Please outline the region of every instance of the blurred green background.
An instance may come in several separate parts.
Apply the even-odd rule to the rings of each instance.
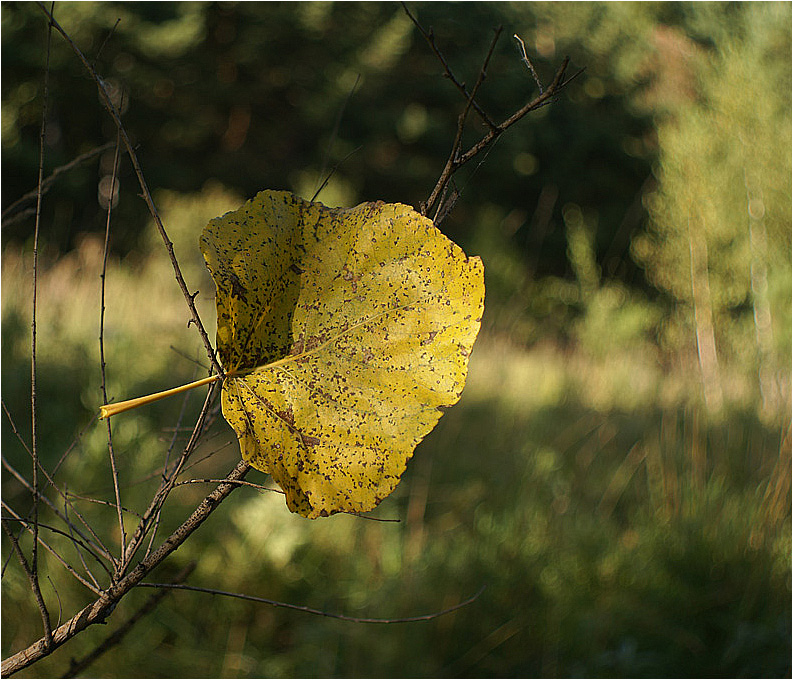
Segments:
[[[586,70],[555,104],[530,115],[456,176],[462,197],[442,229],[486,264],[486,312],[463,397],[419,447],[402,482],[376,514],[402,523],[376,523],[345,516],[309,522],[288,513],[280,496],[241,488],[153,577],[164,580],[195,559],[191,584],[242,592],[357,616],[401,617],[441,610],[488,586],[469,607],[428,623],[391,625],[352,624],[215,596],[174,592],[86,674],[105,677],[528,676],[791,676],[791,5],[787,3],[410,3],[460,80],[473,84],[497,24],[505,26],[478,101],[498,121],[536,94],[511,35],[521,35],[540,77],[548,83],[564,55]],[[117,94],[128,129],[206,325],[214,329],[213,290],[196,245],[203,224],[266,187],[312,196],[326,170],[340,164],[319,199],[332,206],[377,199],[417,204],[428,196],[448,154],[463,101],[398,3],[67,3],[54,13]],[[39,451],[49,470],[72,447],[55,478],[72,492],[111,500],[105,427],[93,420],[100,402],[99,289],[112,149],[60,177],[44,198],[38,283]],[[126,159],[113,211],[105,332],[109,394],[120,400],[204,376],[202,348]],[[34,3],[4,2],[2,6],[2,209],[36,185],[47,21]],[[28,202],[4,215],[2,234],[2,396],[22,439],[30,440],[30,317],[33,222]],[[116,136],[92,83],[64,41],[53,37],[44,174]],[[142,512],[171,445],[183,443],[201,394],[140,409],[113,421],[125,506]],[[12,558],[3,576],[3,655],[39,638],[41,623],[25,578]],[[123,600],[105,628],[95,627],[20,676],[59,676],[152,595],[142,588]],[[187,477],[222,477],[240,457],[231,429],[217,421]],[[54,617],[69,618],[91,595],[43,553],[44,593]],[[174,491],[157,537],[162,539],[208,491],[209,485],[188,485]],[[31,461],[4,416],[1,447],[7,464],[27,474]],[[83,501],[80,510],[111,544],[118,541],[113,510]],[[4,469],[3,498],[24,513],[30,498]],[[473,116],[465,140],[475,142],[485,131]],[[46,535],[78,564],[64,540]]]

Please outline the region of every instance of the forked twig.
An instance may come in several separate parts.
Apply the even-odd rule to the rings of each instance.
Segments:
[[[445,74],[466,98],[466,106],[459,118],[452,151],[429,198],[419,206],[419,212],[426,216],[438,202],[435,221],[437,225],[450,211],[443,207],[443,195],[455,172],[491,144],[503,133],[527,114],[553,102],[565,86],[585,70],[581,69],[569,78],[565,80],[565,72],[569,63],[569,57],[565,58],[548,87],[544,89],[524,50],[522,60],[532,72],[540,91],[539,95],[499,124],[493,123],[477,104],[475,100],[476,93],[485,77],[487,67],[502,28],[498,29],[484,61],[476,84],[470,94],[466,89],[454,76],[448,64],[435,43],[433,33],[426,31],[403,3],[403,8],[430,46],[436,56],[444,67]],[[465,152],[461,152],[461,144],[466,115],[471,108],[478,113],[489,128],[488,132]],[[515,35],[518,41],[523,49],[523,41]]]
[[[441,63],[444,68],[445,75],[461,93],[466,100],[472,99],[472,106],[477,113],[488,128],[494,129],[495,125],[485,112],[470,96],[463,83],[459,82],[451,70],[446,60],[435,42],[435,37],[431,28],[429,32],[425,30],[409,10],[404,2],[402,2],[403,9],[425,39],[432,50]]]

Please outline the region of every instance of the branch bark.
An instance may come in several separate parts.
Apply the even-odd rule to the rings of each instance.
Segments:
[[[200,318],[194,300],[195,296],[190,293],[182,273],[173,248],[173,244],[169,238],[155,205],[130,138],[121,120],[121,115],[108,93],[103,80],[89,61],[67,33],[53,17],[51,12],[40,2],[36,3],[46,15],[51,24],[65,39],[96,83],[103,103],[113,119],[123,140],[140,186],[143,198],[167,249],[177,282],[182,292],[191,313],[191,321],[199,331],[210,361],[217,375],[225,376],[224,372],[216,356],[212,344]]]
[[[3,677],[10,676],[29,666],[65,643],[91,625],[104,622],[111,613],[120,599],[134,587],[149,573],[184,542],[207,518],[214,510],[238,485],[239,481],[243,480],[251,468],[246,462],[240,461],[223,482],[205,498],[187,520],[165,540],[162,545],[147,558],[139,563],[127,576],[110,588],[100,597],[80,611],[53,632],[52,645],[48,647],[44,637],[27,648],[3,660],[0,672]]]

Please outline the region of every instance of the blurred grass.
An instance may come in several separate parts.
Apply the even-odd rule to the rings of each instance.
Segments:
[[[587,281],[587,233],[569,229],[577,283],[548,278],[528,283],[498,306],[500,281],[511,282],[509,255],[484,242],[477,245],[489,273],[489,312],[471,360],[469,381],[462,400],[419,447],[402,483],[376,514],[402,523],[378,523],[345,516],[310,522],[289,514],[280,495],[240,489],[154,577],[164,579],[190,560],[199,561],[190,583],[273,598],[350,615],[396,617],[438,611],[487,588],[472,606],[428,623],[364,626],[202,594],[175,593],[133,630],[125,643],[90,668],[92,677],[169,677],[616,676],[790,676],[791,600],[790,430],[787,411],[762,421],[747,372],[735,367],[735,388],[722,413],[705,413],[697,377],[660,358],[651,331],[660,313],[642,300],[627,308],[627,292]],[[50,469],[83,427],[88,427],[57,474],[75,492],[110,498],[104,425],[91,422],[100,403],[98,357],[100,241],[86,236],[77,249],[56,261],[43,254],[39,283],[39,380],[43,458]],[[106,332],[109,392],[121,399],[179,384],[205,372],[189,359],[207,364],[161,246],[150,227],[143,247],[109,263]],[[28,430],[30,254],[10,243],[2,258],[2,396],[24,438]],[[125,504],[140,512],[173,435],[183,403],[177,398],[120,417],[113,422]],[[207,219],[239,205],[240,198],[214,184],[197,195],[161,194],[157,197],[191,290],[199,289],[199,309],[211,333],[214,328],[212,288],[195,242]],[[3,581],[3,655],[38,639],[40,624],[23,577],[12,561]],[[233,433],[219,420],[189,475],[221,478],[239,456]],[[55,614],[60,601],[65,619],[85,602],[87,592],[44,554],[46,596]],[[109,632],[98,626],[19,676],[57,676]],[[196,485],[175,490],[158,537],[164,538],[209,488]],[[563,340],[519,314],[524,304],[546,305],[564,315],[558,326],[575,330]],[[4,420],[3,455],[23,472],[30,463]],[[120,604],[108,624],[113,629],[151,594],[141,588]],[[113,510],[85,503],[87,517],[113,539]],[[23,503],[19,486],[4,473],[4,498],[13,506]],[[191,395],[183,425],[198,411],[201,396]]]

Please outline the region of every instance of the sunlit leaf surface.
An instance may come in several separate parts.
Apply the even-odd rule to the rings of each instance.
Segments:
[[[395,488],[418,442],[435,426],[444,408],[457,402],[464,386],[469,356],[480,326],[484,298],[483,265],[478,257],[469,258],[427,219],[402,204],[366,203],[350,209],[334,209],[302,200],[289,192],[263,191],[239,209],[209,222],[201,237],[201,248],[217,288],[217,347],[227,375],[222,388],[222,412],[238,436],[244,460],[272,476],[285,492],[289,509],[311,519],[339,512],[370,511]]]

